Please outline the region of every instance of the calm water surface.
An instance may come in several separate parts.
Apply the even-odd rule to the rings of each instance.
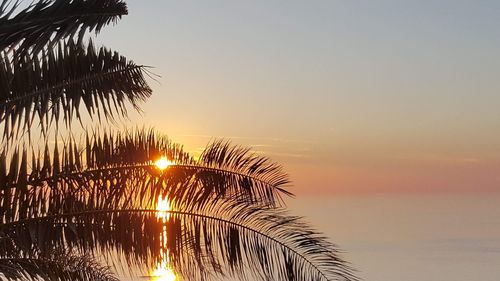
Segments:
[[[289,204],[293,209],[309,217],[310,221],[322,230],[346,251],[345,257],[360,271],[359,275],[365,280],[378,281],[468,281],[472,280],[493,281],[500,280],[500,194],[488,194],[435,195],[391,195],[336,197],[300,197]]]

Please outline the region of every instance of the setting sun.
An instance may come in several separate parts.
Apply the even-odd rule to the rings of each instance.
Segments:
[[[169,160],[165,157],[161,157],[161,158],[157,160],[154,164],[158,169],[163,170],[174,164],[173,162]]]

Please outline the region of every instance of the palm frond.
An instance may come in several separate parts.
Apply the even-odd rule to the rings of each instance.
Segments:
[[[254,192],[259,193],[254,197],[261,198],[269,198],[270,202],[281,201],[281,198],[274,198],[275,194],[283,194],[289,196],[293,194],[283,188],[289,183],[288,177],[284,172],[281,166],[265,157],[252,152],[250,148],[232,145],[229,141],[217,140],[208,145],[200,156],[200,162],[209,169],[217,169],[226,175],[216,174],[217,177],[207,177],[206,181],[218,182],[221,185],[225,185],[229,188],[230,187],[249,190],[249,192]],[[275,193],[275,189],[279,191]]]
[[[221,235],[225,233],[223,229],[231,229],[245,222],[244,214],[252,216],[248,211],[253,206],[271,213],[275,204],[270,204],[283,190],[280,184],[286,182],[286,174],[281,174],[282,179],[277,178],[279,167],[263,157],[251,154],[246,148],[233,148],[226,142],[216,142],[210,146],[199,160],[195,160],[179,146],[152,131],[139,130],[124,133],[97,133],[86,135],[83,146],[71,139],[58,143],[52,149],[46,148],[30,153],[20,147],[10,154],[6,152],[0,153],[0,233],[5,241],[14,241],[14,248],[28,252],[38,249],[44,252],[57,247],[77,247],[82,251],[103,255],[113,249],[118,249],[128,258],[127,262],[136,264],[142,261],[153,261],[161,252],[160,235],[165,226],[175,232],[168,237],[173,244],[169,251],[176,254],[182,268],[203,276],[211,271],[222,272],[223,264],[240,263],[227,260],[215,260],[228,247],[212,252],[218,240],[215,227],[221,227]],[[164,226],[154,212],[159,198],[167,198],[178,213],[172,213],[172,223]],[[163,171],[154,166],[154,160],[165,156],[173,163]],[[229,160],[235,157],[249,164],[239,166]],[[249,237],[254,235],[257,242],[266,237],[249,230]],[[203,225],[207,232],[192,232],[189,228],[199,229]],[[0,245],[0,251],[8,251],[13,245]],[[261,186],[268,188],[269,192],[258,192]],[[239,181],[256,183],[239,185]],[[256,259],[254,251],[249,262]],[[210,270],[203,270],[208,262]],[[265,218],[266,214],[254,213]],[[267,165],[272,168],[258,169]],[[235,273],[227,270],[223,273]]]
[[[106,25],[116,22],[122,16],[127,14],[127,7],[125,3],[120,0],[42,0],[31,4],[27,7],[16,13],[15,11],[20,1],[2,0],[0,7],[0,50],[4,50],[9,47],[17,49],[17,53],[22,56],[26,55],[30,52],[35,55],[39,53],[48,44],[50,45],[62,39],[75,37],[76,34],[80,43],[83,37],[86,30],[98,32]]]
[[[6,224],[1,229],[5,231],[18,231],[11,238],[26,241],[31,237],[44,237],[42,243],[31,242],[46,247],[71,246],[84,251],[95,249],[105,252],[114,247],[119,248],[128,258],[129,263],[145,260],[152,264],[162,252],[168,252],[176,270],[189,279],[203,279],[218,278],[222,275],[229,275],[243,279],[272,280],[357,280],[348,264],[339,257],[337,248],[297,217],[291,216],[281,209],[241,205],[232,200],[219,200],[209,208],[196,211],[184,211],[173,204],[167,220],[159,218],[158,211],[149,209],[123,209],[101,210],[82,208],[65,213],[37,218],[28,218],[17,222]],[[168,237],[167,241],[162,241],[160,237]]]
[[[245,198],[246,203],[255,203],[272,206],[279,205],[277,198],[289,193],[284,190],[282,184],[287,182],[286,174],[277,174],[280,169],[276,164],[268,164],[274,169],[252,171],[234,168],[229,164],[213,165],[205,155],[196,161],[178,145],[152,131],[138,130],[124,133],[98,133],[86,136],[83,146],[69,138],[61,147],[56,144],[51,150],[47,144],[44,149],[30,153],[20,148],[8,155],[6,151],[0,153],[0,220],[6,222],[48,213],[50,206],[63,206],[65,198],[61,194],[76,194],[83,200],[88,193],[92,194],[93,206],[100,209],[119,207],[136,208],[151,207],[160,196],[185,203],[184,209],[202,208],[207,204],[219,198],[229,198],[234,197]],[[173,164],[164,171],[157,168],[153,162],[161,157],[167,157]],[[267,158],[253,155],[251,157],[255,163],[267,163]],[[212,145],[206,151],[214,151]],[[225,148],[231,149],[226,143]],[[244,160],[245,155],[239,154]]]
[[[6,280],[19,280],[70,281],[119,281],[110,271],[109,268],[101,265],[88,256],[77,255],[68,251],[54,251],[47,255],[29,255],[7,256],[0,256],[0,272]]]
[[[30,130],[37,120],[40,124],[43,132],[53,123],[57,125],[62,118],[68,128],[74,116],[81,121],[80,106],[84,106],[91,117],[97,116],[100,122],[101,116],[109,120],[113,120],[116,114],[126,116],[126,106],[129,102],[135,109],[139,109],[138,105],[152,94],[144,76],[145,67],[135,64],[124,57],[103,47],[98,50],[94,48],[92,41],[86,48],[79,44],[71,41],[60,43],[56,49],[51,49],[42,57],[24,55],[20,61],[10,62],[6,56],[0,62],[0,123],[4,123],[4,137],[9,138]]]

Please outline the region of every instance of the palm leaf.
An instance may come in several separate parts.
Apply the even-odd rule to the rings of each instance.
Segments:
[[[109,120],[113,120],[116,114],[126,116],[126,103],[130,103],[137,111],[139,102],[143,101],[151,95],[151,91],[144,78],[145,67],[133,63],[122,56],[103,47],[96,51],[91,41],[86,49],[81,45],[70,41],[66,43],[60,43],[57,49],[52,49],[40,58],[36,56],[25,56],[20,60],[13,63],[9,61],[7,57],[0,61],[0,123],[4,123],[4,137],[10,138],[31,129],[34,120],[38,120],[44,132],[53,121],[57,125],[62,118],[68,128],[74,116],[81,121],[80,107],[84,106],[91,117],[97,116],[100,122],[102,116]]]
[[[273,206],[280,205],[281,196],[291,194],[283,188],[288,181],[286,176],[278,165],[270,161],[265,157],[253,155],[245,149],[230,146],[227,142],[223,145],[210,145],[197,162],[179,146],[152,131],[138,130],[124,133],[98,133],[86,136],[84,144],[80,145],[70,139],[60,149],[57,144],[51,149],[47,146],[40,151],[33,151],[30,162],[27,150],[15,149],[9,156],[5,149],[0,155],[0,217],[5,222],[47,213],[51,206],[60,206],[64,199],[59,197],[58,191],[63,194],[70,192],[84,196],[89,192],[93,192],[94,208],[112,208],[120,204],[126,207],[138,208],[149,207],[161,196],[189,203],[192,208],[203,205],[219,198],[244,197],[247,203],[255,202],[260,204]],[[223,147],[228,158],[232,155],[243,160],[248,159],[247,166],[221,161],[215,165],[210,154],[219,155],[215,152]],[[174,163],[164,171],[158,169],[153,162],[163,156]],[[54,190],[49,194],[43,193],[45,189]],[[31,161],[31,170],[27,167]]]
[[[77,255],[67,251],[56,251],[44,256],[37,255],[19,256],[0,256],[0,271],[7,280],[21,280],[70,281],[76,280],[85,281],[115,281],[119,280],[112,275],[108,267],[102,266],[89,257],[85,256]]]
[[[255,197],[269,199],[268,203],[272,203],[276,201],[281,201],[281,197],[275,198],[275,194],[283,194],[289,196],[293,194],[283,188],[289,183],[288,177],[283,171],[282,167],[268,158],[254,153],[248,148],[233,145],[229,142],[221,140],[216,140],[208,145],[201,155],[200,160],[207,168],[220,170],[220,174],[214,174],[218,177],[209,177],[205,180],[219,183],[219,185],[230,187],[237,187],[240,189],[246,189],[253,194],[257,193]]]
[[[86,30],[98,32],[106,25],[110,23],[115,22],[122,16],[127,14],[127,8],[125,3],[119,0],[42,0],[31,4],[26,8],[16,13],[14,13],[19,4],[19,1],[3,0],[0,6],[0,49],[3,50],[9,47],[16,47],[18,55],[22,56],[27,55],[30,49],[32,54],[36,55],[48,44],[70,37],[77,35],[80,43],[83,37]]]
[[[97,251],[101,254],[117,247],[128,259],[129,264],[143,264],[144,260],[152,265],[163,252],[168,252],[176,270],[188,279],[204,280],[228,275],[241,278],[254,278],[258,280],[357,280],[349,266],[339,257],[337,248],[299,218],[291,216],[282,210],[260,206],[243,205],[231,200],[219,201],[196,211],[177,209],[177,205],[185,205],[174,201],[167,220],[158,219],[158,211],[149,209],[116,209],[99,210],[83,207],[60,214],[36,218],[30,218],[3,225],[0,229],[7,233],[17,231],[11,238],[26,243],[30,237],[44,237],[43,244],[32,240],[32,245],[42,245],[49,248],[63,246],[75,247],[82,251]],[[162,241],[160,237],[168,237],[167,241]]]
[[[232,146],[226,142],[216,141],[207,148],[197,162],[178,146],[149,130],[121,133],[95,133],[85,137],[84,145],[80,146],[71,139],[63,142],[62,146],[31,153],[32,160],[25,149],[16,149],[12,154],[0,153],[0,219],[0,232],[7,243],[0,250],[7,252],[13,247],[27,252],[35,250],[45,252],[57,247],[68,247],[113,259],[112,250],[117,249],[130,265],[154,264],[167,248],[180,272],[186,276],[199,279],[214,277],[224,274],[243,278],[244,274],[264,280],[356,280],[348,266],[338,257],[336,248],[300,220],[274,208],[274,201],[283,190],[282,186],[287,180],[281,169],[266,158],[252,154],[246,149]],[[160,197],[169,198],[172,208],[168,222],[159,218],[155,206]],[[155,167],[153,161],[163,155],[174,163],[163,171]],[[168,231],[168,245],[163,245],[161,239],[163,231]],[[31,170],[27,167],[31,160]]]

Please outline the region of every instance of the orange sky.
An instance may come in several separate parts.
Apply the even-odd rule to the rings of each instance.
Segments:
[[[498,78],[500,70],[500,23],[498,3],[484,2],[480,5],[451,1],[417,1],[411,4],[394,1],[361,4],[355,1],[286,1],[217,2],[155,1],[144,5],[144,1],[130,0],[129,5],[130,14],[116,26],[105,30],[98,38],[99,42],[116,49],[139,64],[154,65],[153,72],[160,75],[159,83],[153,81],[154,95],[143,107],[144,115],[132,115],[131,123],[156,127],[195,153],[213,137],[228,138],[239,144],[248,145],[284,164],[295,183],[293,190],[299,193],[320,193],[482,191],[500,190],[500,100]]]

